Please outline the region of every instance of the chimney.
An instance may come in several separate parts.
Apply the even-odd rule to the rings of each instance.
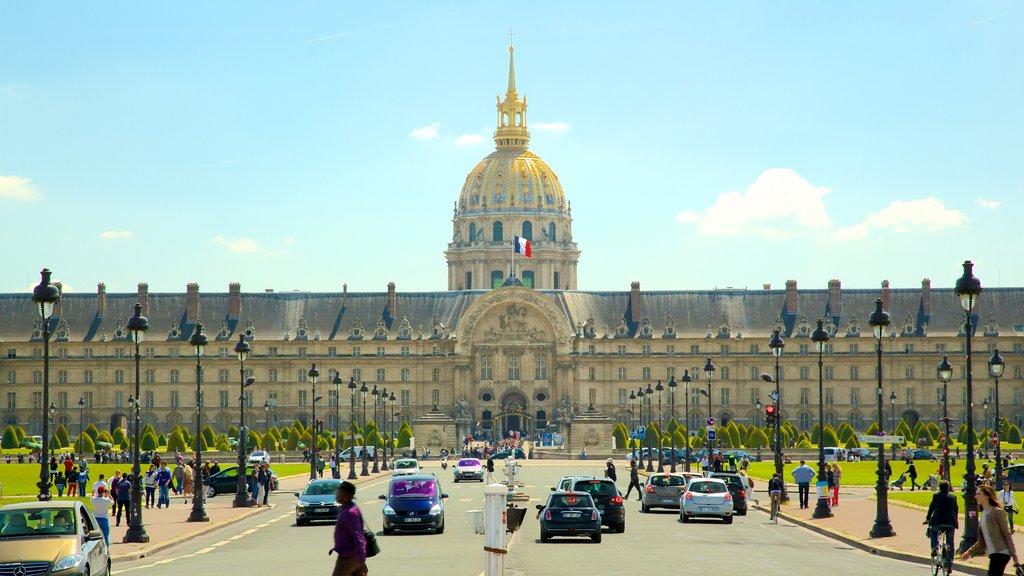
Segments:
[[[841,306],[841,281],[838,279],[831,279],[828,283],[828,296],[830,311],[833,314],[841,314],[842,311]]]
[[[797,282],[796,280],[786,280],[785,306],[787,313],[796,313],[798,310],[798,305]]]
[[[890,294],[889,280],[883,280],[882,283],[881,293],[881,297],[883,301],[883,309],[886,311],[891,313],[890,303],[891,299]]]
[[[55,281],[51,283],[57,288],[61,298],[55,303],[53,311],[52,317],[57,318],[62,318],[62,307],[64,294],[62,284],[60,281]]]
[[[105,283],[98,283],[97,288],[97,315],[101,317],[105,316],[105,312],[107,301],[106,293],[105,288]]]
[[[198,283],[187,283],[186,306],[186,321],[193,323],[199,320],[200,307],[199,292],[199,287]]]
[[[930,279],[926,278],[922,280],[922,302],[923,314],[926,316],[930,315],[931,299],[931,283]]]
[[[388,290],[387,295],[387,305],[388,313],[391,318],[397,318],[397,297],[394,282],[389,282],[387,286]]]
[[[771,284],[769,283],[763,283],[763,290],[770,290],[771,288]]]
[[[240,298],[240,283],[234,282],[229,283],[229,309],[228,316],[231,318],[240,318],[240,309],[241,305]]]
[[[148,315],[148,283],[140,282],[137,288],[137,298],[138,302],[142,305],[142,315]]]
[[[640,282],[634,280],[631,284],[631,288],[629,304],[631,313],[631,320],[638,320],[641,316],[640,286]]]
[[[347,306],[347,283],[345,283],[344,285],[343,283],[342,300],[342,308],[346,308]]]

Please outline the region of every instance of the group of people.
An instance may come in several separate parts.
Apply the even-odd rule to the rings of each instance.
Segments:
[[[791,471],[791,475],[798,488],[799,507],[802,509],[809,508],[810,483],[816,479],[817,472],[802,459],[799,465]],[[826,499],[830,507],[839,506],[839,494],[842,475],[842,469],[838,462],[824,463],[825,479],[827,483]]]
[[[978,521],[978,534],[976,543],[959,557],[964,560],[985,554],[989,559],[988,575],[1001,576],[1012,558],[1015,566],[1021,566],[1013,542],[1013,515],[1017,508],[1011,485],[1006,481],[999,493],[989,484],[980,485],[977,494],[977,501],[981,509]],[[942,479],[938,484],[938,492],[932,497],[925,520],[933,557],[943,554],[945,562],[952,568],[954,533],[959,528],[958,501],[948,481]],[[940,537],[943,541],[940,548]]]

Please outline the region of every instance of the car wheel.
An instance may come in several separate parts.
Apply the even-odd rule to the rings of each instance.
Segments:
[[[733,518],[731,515],[723,518],[723,522],[726,524],[732,524],[733,522]]]
[[[542,531],[541,531],[540,535],[540,539],[541,543],[549,543],[550,541],[550,537],[546,532]]]
[[[621,534],[625,532],[625,521],[623,521],[618,524],[616,528],[616,532]]]
[[[641,511],[642,513],[646,513],[649,511],[649,507],[645,504],[642,501],[641,507]]]
[[[457,478],[453,478],[453,483],[458,483],[459,481],[459,479]]]
[[[682,523],[686,523],[689,521],[687,516],[683,513],[681,513],[680,516],[680,520]]]
[[[597,532],[597,533],[592,535],[591,537],[593,542],[596,543],[600,543],[602,539],[602,534],[601,532]]]
[[[215,488],[211,486],[206,486],[205,490],[206,492],[206,496],[207,498],[211,498],[215,497],[217,493],[216,492]]]
[[[385,535],[392,535],[394,531],[393,528],[391,528],[386,526],[382,528],[382,533]]]
[[[741,509],[743,510],[738,510],[736,513],[741,516],[746,516],[747,514],[747,510],[745,509]]]
[[[438,534],[443,534],[445,528],[443,518],[441,522],[441,523],[434,533]]]
[[[296,525],[299,526],[303,526],[307,524],[307,520],[297,518],[296,521]]]

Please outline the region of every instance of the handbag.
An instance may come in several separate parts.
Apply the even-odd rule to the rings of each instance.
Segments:
[[[368,558],[374,557],[380,553],[380,548],[375,536],[375,533],[366,526],[365,519],[363,519],[364,528],[365,550],[365,556]]]
[[[1024,576],[1024,565],[1017,565],[1015,568],[1015,573],[1014,571],[1015,576]]]

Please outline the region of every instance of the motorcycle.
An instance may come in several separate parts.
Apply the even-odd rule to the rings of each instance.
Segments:
[[[443,470],[447,470],[448,464],[448,460],[446,456],[441,458],[441,466]]]

